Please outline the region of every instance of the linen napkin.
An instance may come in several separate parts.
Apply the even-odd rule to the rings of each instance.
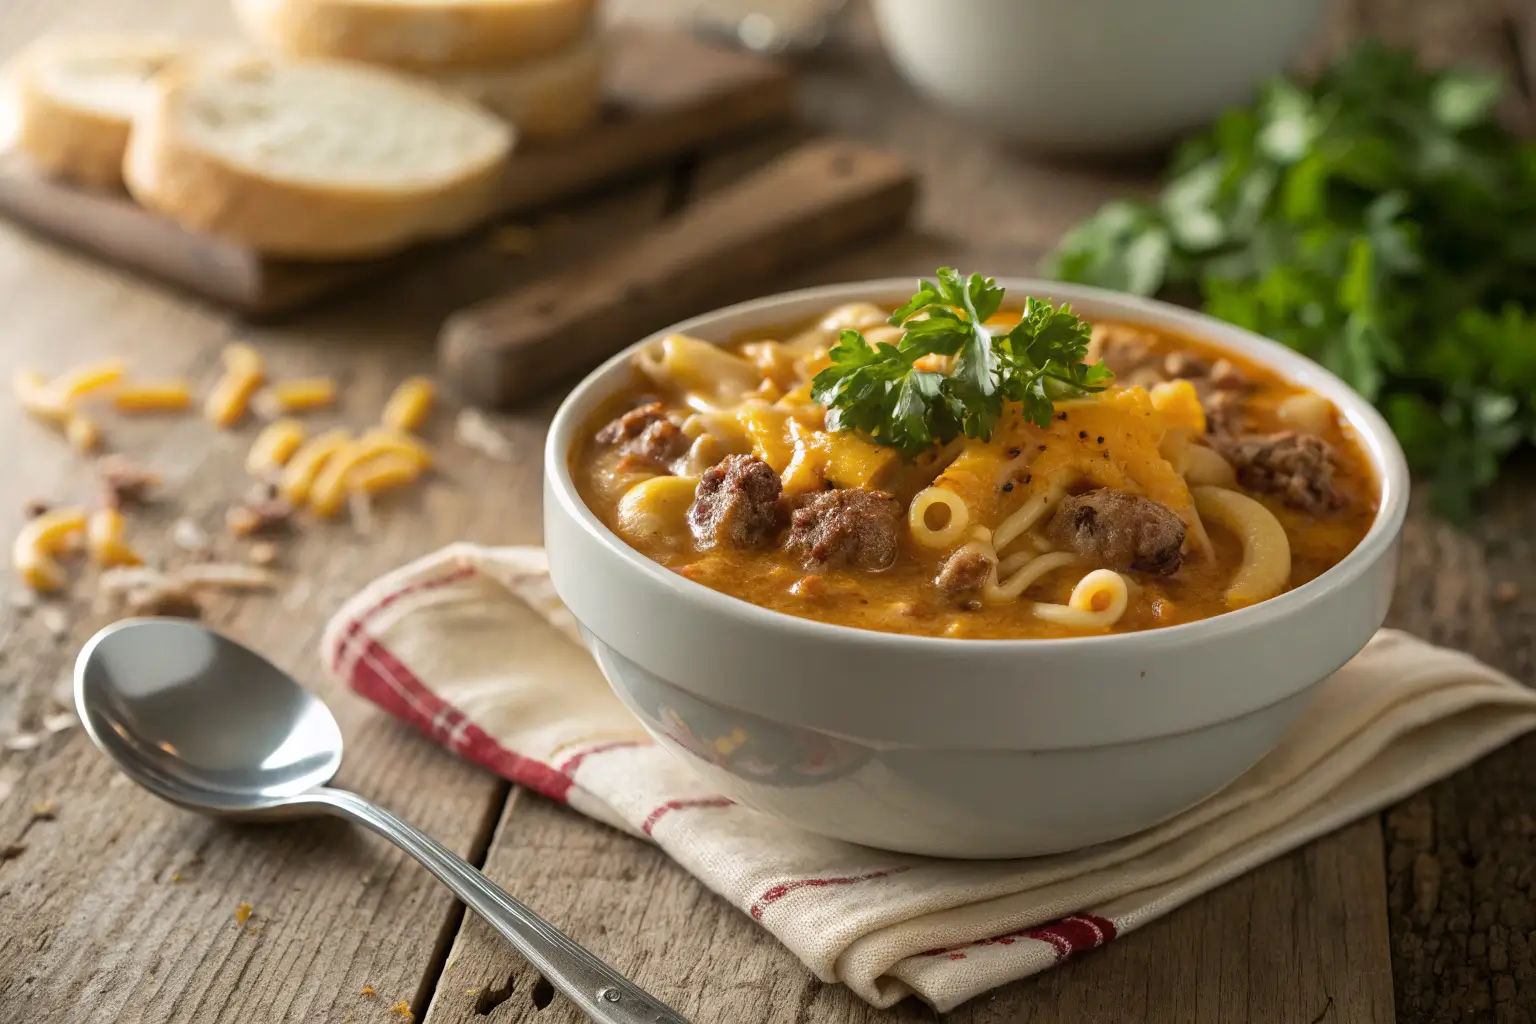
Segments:
[[[607,687],[550,583],[542,550],[458,544],[395,571],[350,600],[329,625],[322,646],[326,665],[352,689],[472,761],[616,828],[655,842],[696,877],[770,931],[824,981],[845,983],[867,1002],[884,1008],[913,993],[940,1011],[1123,935],[1257,865],[1384,806],[1463,766],[1536,725],[1536,693],[1469,657],[1387,629],[1325,683],[1288,740],[1216,797],[1155,828],[1123,840],[1068,854],[1011,861],[951,861],[883,852],[809,834],[721,797],[653,741]]]

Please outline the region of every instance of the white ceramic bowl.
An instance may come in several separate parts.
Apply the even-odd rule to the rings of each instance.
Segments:
[[[890,57],[904,76],[926,95],[1011,139],[1069,153],[1097,153],[1146,149],[1210,121],[1226,107],[1249,100],[1257,83],[1283,70],[1317,23],[1321,0],[874,0],[877,23]]]
[[[1128,835],[1164,820],[1221,789],[1274,747],[1302,710],[1317,683],[1358,652],[1383,621],[1393,590],[1409,480],[1401,451],[1380,415],[1339,379],[1279,344],[1178,307],[1095,289],[1004,278],[1010,296],[1038,295],[1069,302],[1086,317],[1124,319],[1188,333],[1234,349],[1331,398],[1357,433],[1380,479],[1380,514],[1361,544],[1336,567],[1293,592],[1214,618],[1157,630],[1088,638],[1001,641],[903,636],[830,625],[767,610],[691,582],[647,559],[607,529],[579,498],[569,470],[569,451],[599,404],[633,379],[632,347],[603,365],[575,388],[556,414],[545,450],[545,537],[553,580],[611,685],[652,734],[724,794],[817,833],[891,850],[955,857],[1012,857],[1064,851]],[[689,320],[672,328],[718,343],[745,329],[803,320],[852,299],[898,304],[911,294],[910,279],[818,287],[744,303]],[[726,753],[712,741],[738,731],[747,741]]]

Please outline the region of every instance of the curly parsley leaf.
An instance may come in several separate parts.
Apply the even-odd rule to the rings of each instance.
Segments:
[[[818,374],[812,384],[812,399],[826,407],[828,429],[858,431],[876,442],[899,449],[907,458],[958,436],[989,439],[1007,401],[1020,402],[1028,419],[1042,426],[1049,422],[1056,399],[1103,390],[1112,376],[1102,364],[1084,365],[1090,328],[1066,306],[1058,307],[1032,297],[1026,299],[1021,322],[1005,334],[997,335],[985,324],[1002,306],[1004,291],[992,278],[940,268],[934,281],[920,280],[916,294],[890,317],[891,324],[905,328],[898,344],[871,345],[858,331],[844,330],[829,355],[832,364]],[[932,355],[952,357],[949,373],[917,367],[918,362]]]
[[[1147,294],[1170,288],[1196,288],[1210,314],[1268,335],[1320,361],[1385,411],[1414,467],[1429,479],[1434,507],[1454,516],[1465,515],[1477,492],[1493,481],[1506,454],[1531,438],[1536,422],[1536,144],[1515,139],[1494,120],[1500,84],[1482,73],[1424,69],[1408,54],[1367,42],[1314,82],[1280,79],[1265,86],[1251,106],[1227,112],[1209,131],[1186,142],[1175,156],[1167,186],[1155,201],[1114,201],[1067,234],[1046,267],[1059,278]]]

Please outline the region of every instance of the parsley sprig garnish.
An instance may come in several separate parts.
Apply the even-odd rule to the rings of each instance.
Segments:
[[[827,408],[827,428],[834,431],[854,430],[911,458],[929,447],[962,436],[989,440],[1006,402],[1019,402],[1026,418],[1044,428],[1050,421],[1055,400],[1103,390],[1112,376],[1102,364],[1084,364],[1091,328],[1066,305],[1059,307],[1032,297],[1026,298],[1020,323],[1000,335],[985,324],[1002,306],[1005,290],[992,278],[941,267],[934,281],[920,280],[917,293],[888,320],[905,330],[898,344],[870,344],[859,331],[844,330],[829,354],[832,364],[814,377],[812,399]],[[916,367],[925,356],[953,356],[949,373]]]
[[[1536,144],[1514,138],[1495,118],[1501,85],[1481,72],[1424,69],[1408,54],[1365,43],[1313,83],[1281,78],[1266,85],[1252,105],[1230,111],[1209,131],[1188,141],[1174,158],[1170,180],[1157,200],[1112,202],[1065,238],[1048,269],[1059,277],[1142,293],[1196,290],[1208,312],[1281,341],[1326,365],[1384,411],[1415,470],[1429,475],[1434,507],[1456,518],[1469,514],[1476,493],[1496,478],[1507,453],[1536,437]]]

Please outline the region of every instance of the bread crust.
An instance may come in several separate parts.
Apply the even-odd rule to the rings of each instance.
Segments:
[[[541,143],[569,137],[588,128],[601,116],[607,48],[599,37],[589,37],[564,53],[503,70],[450,72],[433,76],[440,84],[477,102],[515,126],[522,142]]]
[[[58,61],[80,52],[107,52],[120,46],[125,56],[157,57],[167,66],[185,52],[170,40],[125,36],[43,39],[19,55],[6,70],[4,99],[8,147],[25,155],[38,169],[49,175],[94,188],[108,190],[122,187],[122,160],[130,137],[130,117],[84,106],[52,93],[44,82],[42,72],[50,61]]]
[[[421,241],[459,234],[492,214],[514,135],[506,126],[507,144],[491,157],[466,166],[451,181],[377,187],[284,180],[202,148],[178,128],[178,114],[191,83],[190,74],[174,72],[163,77],[154,103],[136,119],[123,163],[123,178],[136,201],[189,229],[221,237],[275,257],[305,260],[334,260],[382,256]],[[425,83],[407,82],[411,87],[431,90],[447,102],[464,103],[463,99]],[[389,74],[380,70],[348,69],[361,74]],[[271,66],[259,59],[245,65]]]
[[[453,2],[414,0],[235,0],[236,11],[249,34],[291,56],[353,60],[419,71],[494,69],[555,54],[572,47],[593,30],[597,0],[460,0]]]

